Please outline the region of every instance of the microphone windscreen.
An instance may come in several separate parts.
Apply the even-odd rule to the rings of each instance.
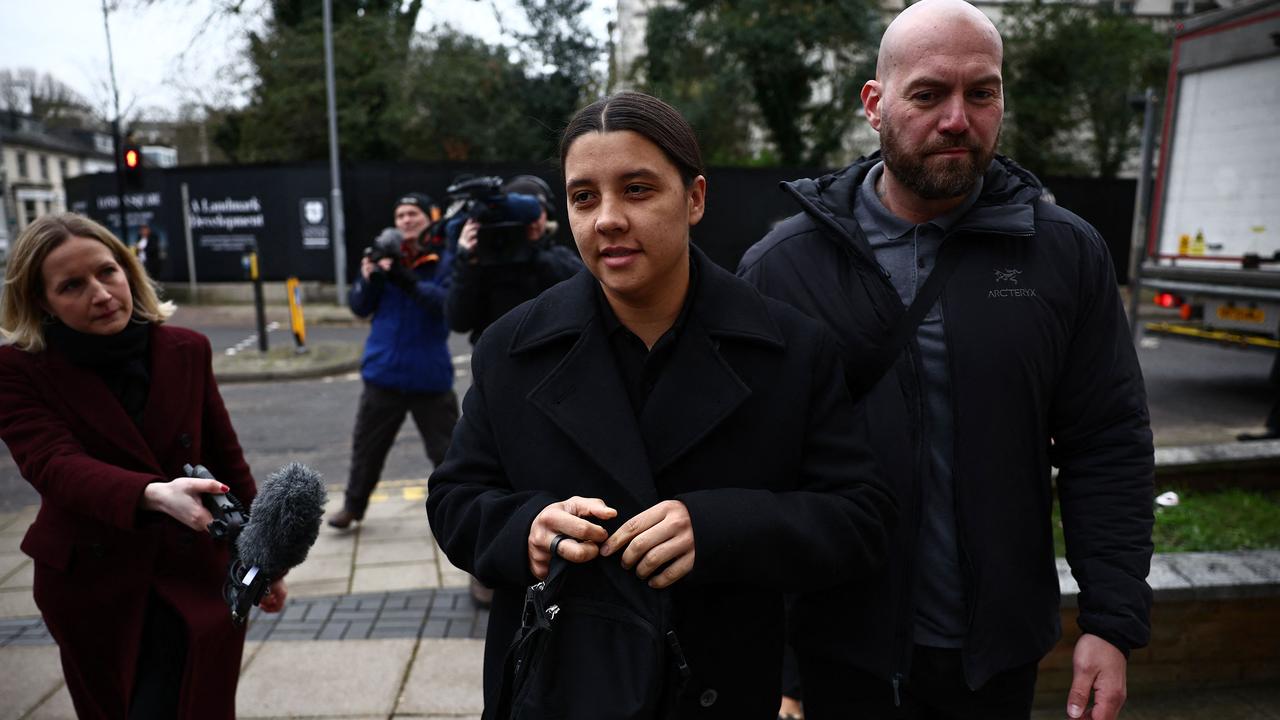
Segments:
[[[317,538],[327,496],[320,474],[302,464],[290,463],[268,477],[250,507],[250,518],[237,540],[238,555],[245,567],[258,567],[274,578],[284,571],[301,564]]]

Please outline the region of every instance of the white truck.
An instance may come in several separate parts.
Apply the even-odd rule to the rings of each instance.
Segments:
[[[1148,226],[1147,256],[1139,277],[1144,294],[1153,292],[1157,305],[1178,309],[1177,319],[1144,323],[1145,332],[1216,342],[1275,352],[1280,349],[1280,0],[1261,0],[1186,19],[1175,30],[1157,174]]]

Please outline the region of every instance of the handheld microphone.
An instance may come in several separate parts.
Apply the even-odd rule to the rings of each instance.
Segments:
[[[302,563],[317,538],[327,496],[320,474],[302,464],[290,463],[268,477],[250,507],[247,522],[236,540],[236,551],[224,588],[224,597],[230,608],[233,621],[241,625],[247,620],[250,608],[259,603],[272,581],[291,568]]]

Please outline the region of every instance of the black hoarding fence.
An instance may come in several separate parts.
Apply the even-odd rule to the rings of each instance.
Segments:
[[[147,171],[142,189],[125,194],[128,228],[121,233],[116,212],[112,175],[91,175],[69,180],[67,188],[70,209],[89,215],[113,230],[131,246],[136,246],[145,223],[151,233],[146,249],[148,271],[160,281],[185,281],[189,278],[181,185],[188,185],[186,213],[190,220],[197,278],[202,282],[241,281],[249,277],[244,261],[247,252],[257,249],[264,280],[283,280],[290,275],[319,280],[333,278],[327,172],[322,164],[289,166],[225,167],[197,167]]]
[[[274,283],[295,276],[304,281],[332,281],[334,272],[328,169],[322,163],[238,166],[198,166],[148,171],[142,187],[125,194],[128,228],[123,234],[118,227],[114,176],[107,174],[82,176],[66,182],[70,208],[107,225],[133,247],[146,224],[151,234],[146,250],[148,270],[161,282],[184,282],[189,280],[181,188],[186,182],[197,278],[200,282],[246,281],[244,255],[256,247],[263,279]],[[358,163],[343,167],[348,281],[354,278],[363,249],[385,228],[391,226],[395,200],[407,192],[425,192],[443,207],[449,204],[445,189],[462,175],[512,177],[518,174],[534,174],[546,180],[556,195],[557,242],[573,244],[565,212],[564,184],[558,168],[548,165],[433,163]],[[828,171],[808,168],[709,168],[706,214],[690,236],[718,264],[733,271],[745,250],[779,222],[799,210],[797,204],[778,187],[781,181],[821,175]],[[1129,239],[1136,181],[1049,177],[1045,183],[1059,203],[1093,224],[1107,241],[1120,279],[1127,277]]]

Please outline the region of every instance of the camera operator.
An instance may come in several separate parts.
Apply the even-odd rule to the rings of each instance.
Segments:
[[[342,530],[362,519],[390,449],[407,413],[412,413],[429,458],[435,466],[443,460],[458,414],[444,308],[450,281],[450,256],[443,244],[434,243],[428,230],[437,211],[428,195],[409,192],[396,201],[395,228],[384,231],[361,260],[361,272],[350,292],[349,305],[358,317],[372,316],[372,326],[365,346],[361,371],[364,384],[353,432],[351,468],[343,508],[327,520],[329,525]]]
[[[473,217],[465,222],[459,235],[454,263],[453,284],[448,296],[447,311],[450,328],[457,332],[469,332],[472,345],[491,323],[518,305],[533,298],[549,287],[576,274],[584,266],[575,251],[550,241],[554,225],[547,217],[553,213],[554,197],[550,188],[542,179],[531,175],[519,175],[502,185],[501,191],[509,197],[531,196],[537,199],[540,211],[537,218],[517,228],[514,237],[499,226],[513,223],[491,223]],[[486,247],[485,243],[518,243],[520,247],[502,248]]]

